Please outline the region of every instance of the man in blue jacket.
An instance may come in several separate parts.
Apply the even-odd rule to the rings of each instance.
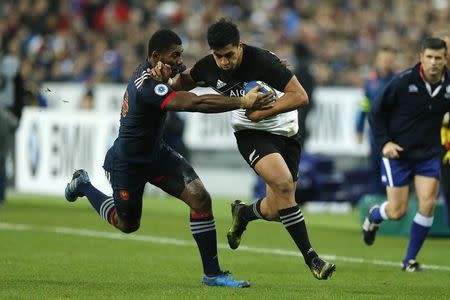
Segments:
[[[421,44],[420,60],[418,64],[394,77],[375,101],[369,116],[369,121],[377,144],[381,150],[382,156],[382,182],[386,187],[387,201],[378,206],[373,206],[363,224],[363,232],[364,240],[367,245],[372,245],[375,239],[375,235],[383,220],[398,220],[406,214],[408,205],[409,184],[414,179],[415,187],[419,202],[419,210],[415,216],[411,228],[408,249],[402,263],[404,271],[413,272],[420,271],[421,267],[416,261],[416,257],[424,241],[433,222],[433,215],[439,189],[441,144],[440,143],[440,129],[443,115],[450,110],[450,82],[446,67],[447,48],[445,41],[437,38],[426,38]]]
[[[362,143],[366,117],[371,108],[374,101],[378,94],[382,92],[386,85],[394,76],[395,48],[384,46],[377,51],[375,62],[375,70],[372,71],[366,79],[364,85],[364,97],[361,102],[360,110],[357,117],[356,126],[357,138],[359,143]],[[376,144],[371,131],[367,132],[369,136],[370,152],[369,158],[371,174],[370,181],[370,194],[385,194],[385,187],[380,183],[381,173],[381,154]]]

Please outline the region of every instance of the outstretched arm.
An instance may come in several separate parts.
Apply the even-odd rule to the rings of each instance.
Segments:
[[[174,92],[168,96],[161,106],[167,110],[212,113],[216,113],[228,111],[240,108],[257,110],[260,109],[270,109],[274,104],[275,99],[272,93],[262,94],[258,93],[259,87],[253,89],[246,95],[242,97],[229,97],[218,95],[204,95],[198,96],[193,93],[184,91]]]

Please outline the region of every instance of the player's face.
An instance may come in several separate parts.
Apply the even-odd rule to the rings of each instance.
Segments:
[[[240,64],[242,60],[242,44],[236,45],[229,44],[224,47],[213,50],[213,56],[218,67],[223,70],[227,71],[231,71],[236,69]]]
[[[182,55],[182,54],[184,50],[182,46],[183,45],[176,45],[176,44],[171,46],[168,50],[160,54],[160,58],[159,59],[162,63],[170,65],[173,74],[179,73],[178,72],[178,68],[183,64]]]
[[[426,79],[433,79],[440,78],[442,72],[447,61],[446,53],[445,48],[441,49],[425,49],[420,55],[420,59]]]

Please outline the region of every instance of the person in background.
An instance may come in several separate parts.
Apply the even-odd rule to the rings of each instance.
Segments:
[[[93,109],[94,107],[94,101],[93,92],[91,88],[88,88],[85,94],[80,103],[80,109],[82,110],[89,111]]]
[[[15,132],[19,125],[23,107],[24,86],[22,77],[20,73],[20,60],[18,54],[18,39],[11,39],[7,45],[2,46],[1,41],[2,39],[0,35],[0,207],[4,204],[6,197],[7,176],[6,171],[6,159],[9,154],[14,159],[14,153],[13,149]]]
[[[447,58],[447,47],[444,40],[437,38],[425,38],[421,44],[420,57],[420,62],[413,67],[397,75],[389,82],[384,90],[376,99],[370,112],[369,119],[377,145],[382,151],[382,182],[386,187],[387,201],[379,205],[372,206],[362,226],[364,242],[368,245],[374,244],[376,232],[384,220],[398,220],[405,216],[408,208],[409,192],[409,185],[413,180],[419,203],[419,209],[414,218],[411,227],[408,247],[402,263],[402,270],[408,272],[422,271],[421,265],[415,260],[433,223],[433,217],[439,188],[441,153],[440,128],[444,114],[450,110],[450,79],[446,68]]]
[[[378,49],[375,60],[375,68],[364,81],[364,97],[361,102],[360,109],[357,116],[356,127],[357,139],[358,143],[362,143],[367,114],[370,110],[375,99],[383,90],[388,82],[392,79],[395,74],[395,48],[384,46]],[[369,160],[370,169],[371,173],[369,186],[370,186],[370,194],[385,195],[385,188],[381,183],[381,155],[375,141],[371,130],[369,128],[368,135],[369,143],[370,147]]]

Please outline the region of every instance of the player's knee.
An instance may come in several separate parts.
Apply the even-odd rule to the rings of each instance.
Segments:
[[[194,191],[191,195],[191,202],[190,200],[192,210],[198,212],[209,212],[211,209],[211,197],[209,193],[203,188],[199,188]]]
[[[292,194],[293,192],[294,194],[294,185],[292,179],[286,179],[280,178],[282,179],[278,179],[269,184],[276,193],[281,195],[285,195],[287,196]]]
[[[389,218],[392,220],[398,220],[404,217],[405,216],[407,211],[407,207],[398,207],[397,209],[393,210],[389,213]]]
[[[125,223],[119,228],[122,232],[127,233],[132,233],[138,230],[140,226],[140,222],[132,222],[130,223]]]

